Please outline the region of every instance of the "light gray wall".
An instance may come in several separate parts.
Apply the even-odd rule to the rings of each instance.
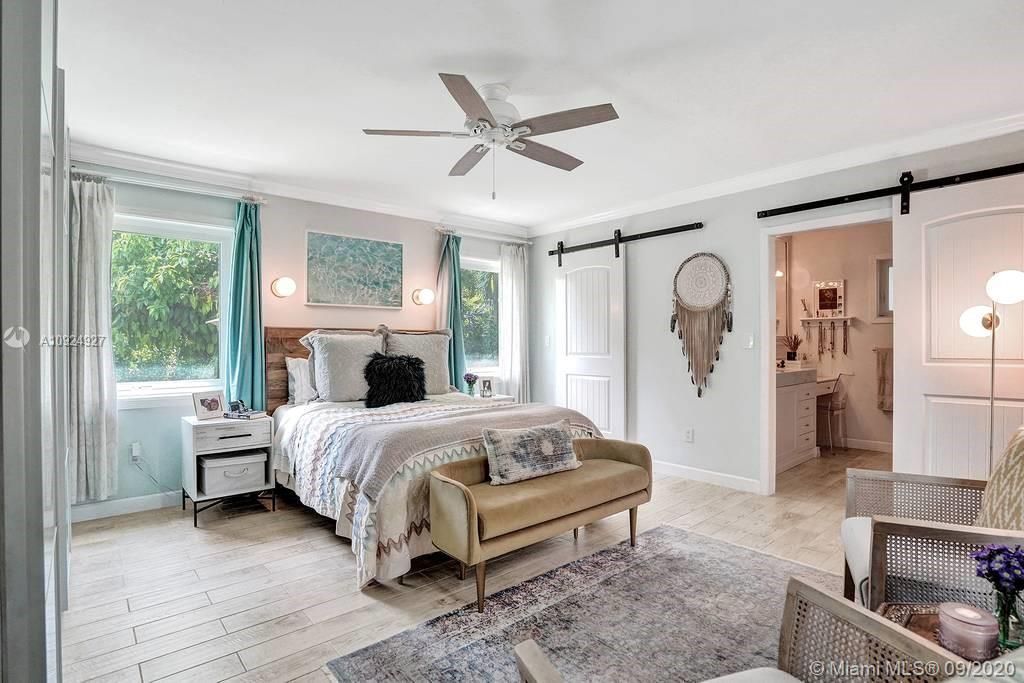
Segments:
[[[531,257],[531,381],[534,401],[554,402],[554,372],[555,301],[549,294],[555,290],[556,262],[545,253],[561,239],[570,244],[610,237],[616,227],[628,234],[701,220],[707,226],[702,230],[626,244],[627,313],[627,414],[629,438],[647,444],[656,460],[752,479],[759,478],[759,437],[760,344],[774,341],[759,339],[759,233],[764,227],[880,206],[879,202],[759,221],[755,211],[835,195],[895,185],[901,170],[913,169],[918,180],[1020,161],[1024,156],[1024,135],[1018,134],[858,168],[598,224],[571,231],[534,238]],[[721,256],[729,268],[735,293],[733,333],[727,334],[708,391],[698,400],[688,377],[678,341],[669,331],[672,277],[682,260],[697,251],[711,251]],[[695,442],[683,443],[683,430],[695,428]],[[755,339],[755,350],[743,348],[751,334]]]

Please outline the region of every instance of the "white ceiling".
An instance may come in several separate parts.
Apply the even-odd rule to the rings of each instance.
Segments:
[[[402,2],[241,0],[65,0],[61,6],[61,61],[69,73],[69,117],[74,141],[229,171],[327,193],[532,226],[555,224],[733,177],[931,131],[1024,112],[1024,3],[1017,0],[833,0],[819,1],[516,1],[425,0]],[[458,129],[464,117],[437,77],[438,72],[464,73],[475,85],[502,81],[512,86],[511,100],[525,116],[611,101],[621,117],[618,121],[545,136],[539,140],[585,160],[570,174],[503,151],[497,157],[498,199],[490,200],[491,167],[486,161],[465,178],[448,178],[447,171],[469,146],[467,140],[367,137],[362,127]]]

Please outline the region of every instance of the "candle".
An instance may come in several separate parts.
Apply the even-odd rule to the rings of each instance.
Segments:
[[[946,602],[938,606],[939,626],[938,631],[939,641],[945,648],[966,659],[980,661],[990,659],[998,654],[998,623],[991,613],[967,604]]]

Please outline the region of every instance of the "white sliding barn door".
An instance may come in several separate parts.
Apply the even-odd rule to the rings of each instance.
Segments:
[[[558,318],[556,335],[557,371],[557,404],[579,411],[591,419],[606,437],[624,439],[626,430],[625,381],[625,329],[624,310],[625,288],[624,256],[615,259],[613,248],[598,248],[563,256],[563,265],[559,270],[556,288]]]
[[[899,471],[987,479],[1011,434],[1024,420],[1024,304],[998,307],[1002,322],[997,333],[995,445],[991,462],[988,453],[989,338],[970,338],[959,328],[959,316],[969,306],[990,305],[984,286],[994,270],[1024,269],[1024,175],[1001,178],[912,194],[910,215],[899,215],[899,197],[894,198],[893,242],[894,278],[894,470]]]

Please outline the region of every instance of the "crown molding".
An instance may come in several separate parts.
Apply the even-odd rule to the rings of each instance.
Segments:
[[[384,202],[289,184],[272,179],[255,177],[202,166],[167,160],[99,146],[71,141],[70,154],[73,161],[111,167],[121,170],[173,179],[187,184],[182,187],[200,190],[205,187],[247,194],[270,195],[426,221],[456,228],[464,228],[490,235],[505,236],[521,240],[527,237],[527,230],[525,226],[394,203]]]
[[[603,222],[617,220],[645,213],[752,190],[829,173],[1018,132],[1024,130],[1024,113],[939,129],[893,141],[865,146],[797,162],[628,203],[620,207],[575,218],[542,223],[528,228],[528,236],[533,237],[575,229]]]

